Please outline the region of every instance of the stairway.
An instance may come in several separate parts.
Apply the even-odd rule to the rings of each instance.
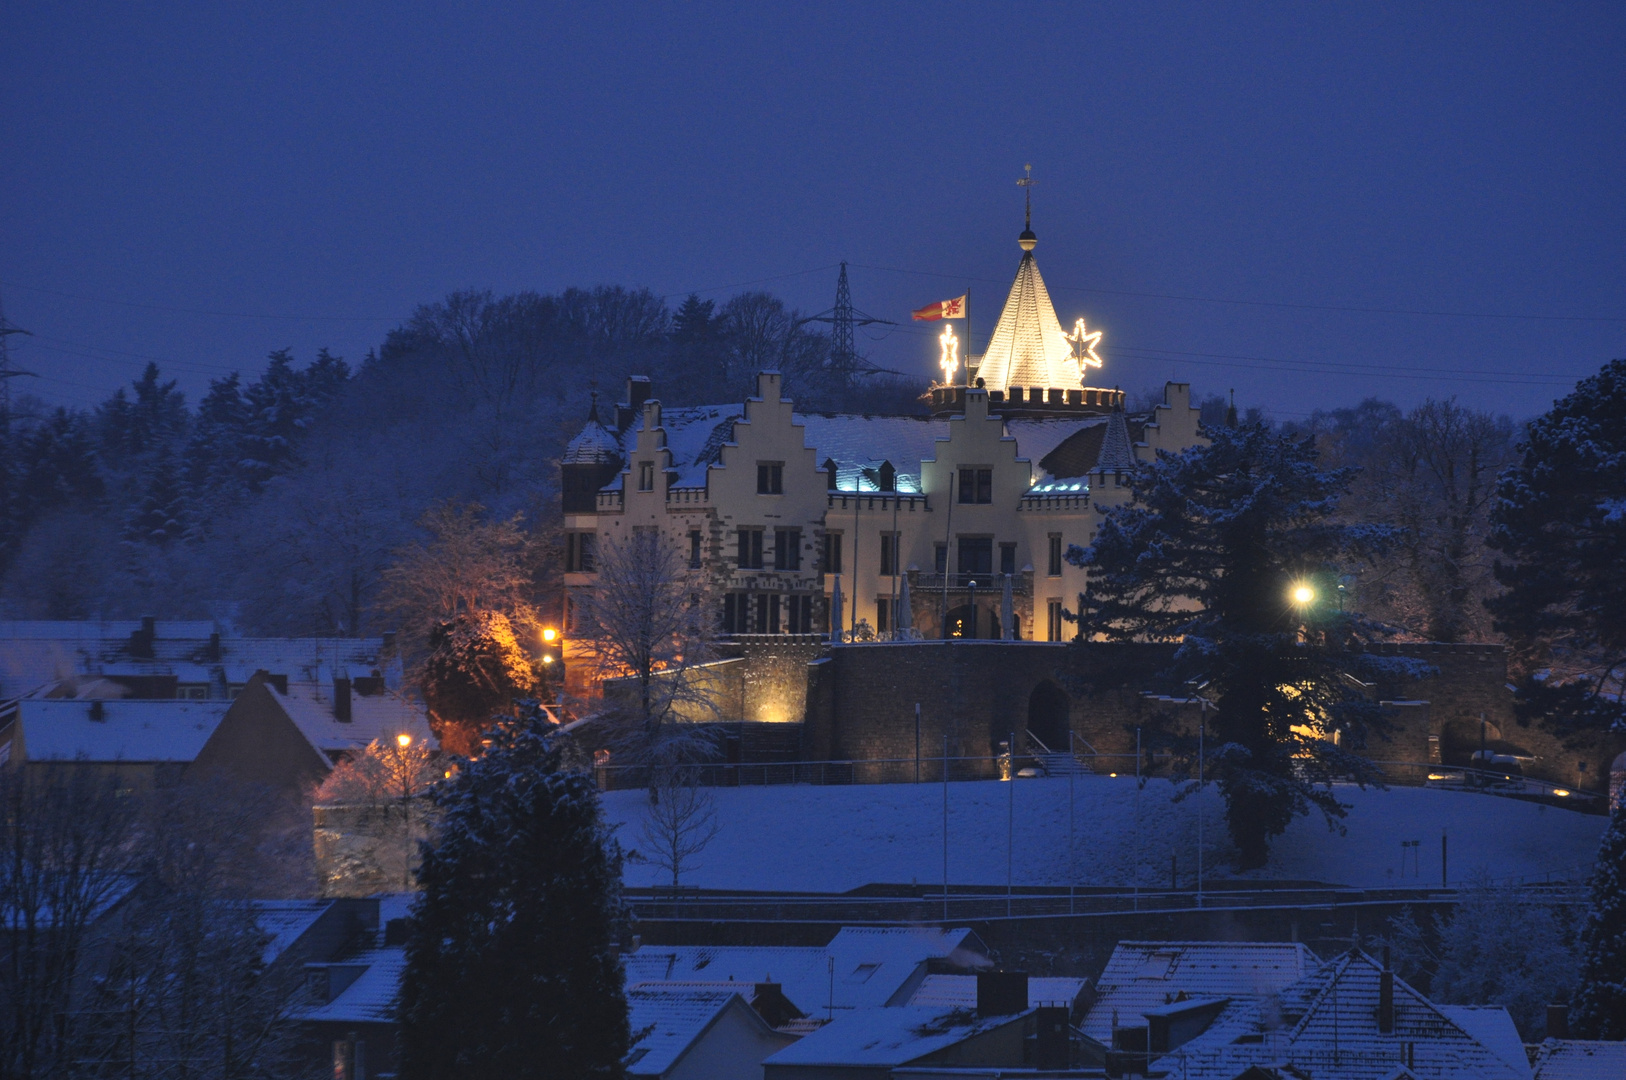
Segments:
[[[1064,777],[1070,775],[1086,775],[1094,772],[1089,766],[1071,754],[1060,752],[1049,752],[1038,756],[1046,775],[1053,777]]]

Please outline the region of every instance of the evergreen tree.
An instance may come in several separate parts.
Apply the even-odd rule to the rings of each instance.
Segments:
[[[422,690],[434,721],[436,737],[453,753],[473,753],[482,730],[494,714],[530,693],[538,681],[534,666],[507,616],[495,611],[477,611],[457,616],[439,625],[429,636],[430,652],[423,665]]]
[[[422,890],[410,916],[400,1000],[402,1075],[407,1080],[507,1077],[515,1080],[620,1077],[630,1035],[617,945],[625,925],[620,899],[621,853],[601,818],[597,790],[588,775],[563,769],[550,725],[534,709],[491,730],[489,748],[432,789],[431,798],[441,814],[436,840],[423,846],[418,878]]]
[[[243,396],[240,376],[234,372],[224,378],[211,380],[209,391],[200,402],[185,453],[185,484],[192,498],[202,510],[200,523],[206,530],[208,519],[242,502],[250,492],[241,466],[243,440],[247,431],[249,411]]]
[[[1579,729],[1604,730],[1626,723],[1622,674],[1626,669],[1626,576],[1619,571],[1626,562],[1626,360],[1613,361],[1528,426],[1521,458],[1500,480],[1490,543],[1509,559],[1496,564],[1495,575],[1507,591],[1489,602],[1498,629],[1509,635],[1529,676],[1520,686],[1520,719],[1541,719],[1566,734]]]
[[[1582,962],[1579,987],[1570,1012],[1570,1026],[1576,1038],[1626,1040],[1626,800],[1613,809],[1590,883],[1592,903],[1581,932]]]
[[[259,493],[269,480],[299,465],[298,441],[309,427],[317,411],[335,396],[350,376],[346,362],[321,349],[315,362],[303,371],[296,370],[291,352],[284,348],[270,354],[267,371],[243,393],[247,414],[245,419],[238,466],[244,483],[252,493]]]
[[[1354,688],[1359,683],[1427,673],[1423,664],[1364,653],[1359,643],[1370,627],[1332,601],[1340,562],[1373,558],[1392,540],[1393,530],[1384,526],[1339,524],[1332,517],[1355,471],[1320,469],[1313,439],[1275,435],[1260,424],[1210,430],[1211,444],[1160,458],[1133,478],[1133,500],[1107,510],[1091,548],[1070,547],[1066,558],[1090,572],[1082,619],[1086,637],[1180,641],[1171,676],[1180,683],[1207,681],[1204,693],[1217,707],[1202,713],[1209,727],[1205,766],[1226,799],[1228,828],[1245,868],[1265,865],[1270,840],[1314,806],[1331,826],[1348,811],[1331,792],[1333,777],[1377,784],[1381,773],[1361,752],[1370,736],[1383,736],[1389,726],[1378,704]],[[1154,732],[1187,776],[1195,768],[1196,734],[1171,728]],[[1298,588],[1310,590],[1303,603],[1292,600]]]
[[[59,407],[44,420],[36,424],[16,440],[18,514],[25,525],[46,511],[81,500],[93,502],[103,498],[104,486],[89,417],[83,413]]]
[[[156,460],[145,478],[140,500],[126,520],[123,536],[124,542],[132,544],[148,544],[163,548],[180,539],[187,533],[187,512],[184,494],[177,469],[172,458],[165,453]]]
[[[176,380],[161,381],[157,363],[148,363],[141,377],[133,383],[134,401],[122,387],[96,411],[103,459],[115,468],[127,463],[132,465],[159,450],[170,447],[185,432],[189,419],[183,394],[176,388]]]

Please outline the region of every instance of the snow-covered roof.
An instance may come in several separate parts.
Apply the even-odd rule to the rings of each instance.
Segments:
[[[1074,388],[1081,386],[1080,367],[1071,342],[1062,329],[1030,248],[1022,255],[1013,284],[976,372],[989,389],[1005,390],[1009,387]]]
[[[724,988],[644,985],[634,987],[627,992],[630,1026],[635,1034],[646,1028],[653,1029],[632,1045],[627,1058],[627,1070],[630,1075],[662,1075],[674,1064],[735,1000],[754,1018],[761,1022],[737,992]]]
[[[251,903],[255,913],[255,925],[269,937],[262,956],[262,963],[271,964],[300,938],[333,904],[333,900],[258,900]]]
[[[1281,993],[1229,1008],[1207,1030],[1153,1064],[1190,1080],[1232,1080],[1250,1066],[1287,1063],[1313,1075],[1335,1075],[1344,1080],[1388,1080],[1404,1065],[1412,1075],[1439,1080],[1529,1080],[1531,1073],[1515,1035],[1508,1035],[1512,1022],[1490,1016],[1491,1006],[1453,1017],[1397,977],[1393,978],[1393,1030],[1378,1031],[1378,1010],[1382,969],[1372,958],[1353,949]]]
[[[106,639],[128,640],[131,634],[142,630],[142,620],[0,620],[0,640],[39,640],[98,641]],[[158,620],[155,625],[156,636],[168,638],[206,639],[220,628],[214,622],[197,620],[187,621]]]
[[[50,759],[107,762],[189,762],[194,760],[232,704],[226,700],[99,700],[91,703],[83,700],[25,698],[18,705],[18,719],[25,753],[30,760]]]
[[[970,1038],[1020,1020],[1028,1013],[981,1017],[973,1009],[905,1006],[892,1008],[859,1009],[840,1016],[765,1060],[764,1064],[839,1067],[890,1067],[904,1065]]]
[[[562,459],[562,464],[607,464],[622,460],[621,447],[616,435],[598,421],[594,415],[578,434],[568,443]]]
[[[1486,1005],[1437,1005],[1438,1010],[1471,1037],[1494,1052],[1505,1062],[1521,1070],[1529,1066],[1529,1058],[1525,1051],[1523,1041],[1506,1007]],[[1621,1072],[1621,1080],[1626,1080],[1626,1072]]]
[[[299,1019],[312,1022],[393,1023],[397,1018],[395,1007],[402,973],[406,964],[404,947],[386,946],[363,951],[340,962],[344,966],[360,966],[366,968],[356,979],[329,1002],[312,1006],[299,1013]]]
[[[779,983],[786,998],[804,1012],[811,1013],[832,1007],[838,1010],[886,1006],[910,981],[927,959],[948,959],[971,967],[983,959],[985,948],[969,929],[945,930],[930,928],[843,928],[826,947],[678,946],[646,945],[623,958],[628,983],[735,981],[747,985],[765,981]],[[835,962],[832,991],[830,960]]]
[[[977,997],[977,977],[973,974],[927,974],[909,999],[908,1005],[915,1007],[928,1007],[944,1009],[963,1008],[975,1008]],[[1044,1005],[1065,1005],[1071,1009],[1088,984],[1088,979],[1068,977],[1029,977],[1028,982],[1028,1006],[1033,1007]]]
[[[1086,1035],[1110,1046],[1115,1015],[1118,1026],[1142,1026],[1144,1010],[1168,1004],[1177,996],[1219,998],[1253,998],[1283,990],[1319,968],[1321,963],[1304,944],[1277,942],[1119,942],[1097,981],[1097,995],[1081,1026]]]
[[[1533,1064],[1534,1080],[1619,1080],[1626,1075],[1626,1042],[1561,1039],[1548,1039],[1539,1045]]]
[[[351,720],[347,722],[335,718],[332,686],[319,683],[290,683],[286,694],[270,688],[287,715],[314,746],[327,753],[356,751],[379,739],[389,740],[401,733],[408,733],[416,740],[433,740],[424,708],[421,704],[388,691],[369,695],[351,694]]]

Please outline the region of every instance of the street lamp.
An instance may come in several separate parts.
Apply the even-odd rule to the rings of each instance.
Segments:
[[[1315,590],[1307,583],[1301,583],[1294,584],[1290,594],[1292,600],[1295,605],[1302,607],[1309,605],[1316,597]]]
[[[396,742],[398,746],[403,749],[410,747],[412,740],[411,734],[406,733],[402,733],[397,736]]]

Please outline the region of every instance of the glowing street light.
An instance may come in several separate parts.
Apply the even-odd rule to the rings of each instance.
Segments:
[[[1308,605],[1315,599],[1315,590],[1308,584],[1301,583],[1294,586],[1290,593],[1293,603],[1301,607]]]
[[[412,740],[412,736],[407,733],[402,733],[397,736],[396,740],[399,747],[403,749],[410,747]]]
[[[542,630],[542,641],[552,643],[557,637],[557,631],[551,627],[547,627]]]

